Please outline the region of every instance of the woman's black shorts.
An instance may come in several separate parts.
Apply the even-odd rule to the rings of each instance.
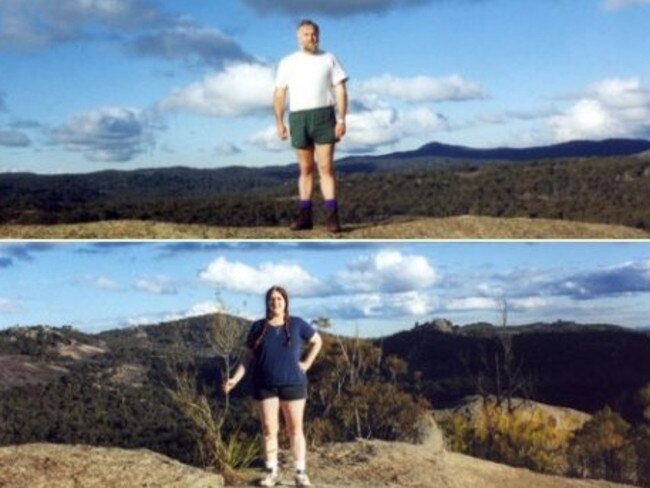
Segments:
[[[288,385],[275,387],[259,386],[258,385],[254,386],[254,398],[257,400],[264,400],[269,398],[278,397],[280,400],[287,401],[303,399],[307,398],[307,384],[301,385]]]

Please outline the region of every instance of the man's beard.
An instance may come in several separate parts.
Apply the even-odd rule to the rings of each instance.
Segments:
[[[303,50],[312,53],[314,53],[318,51],[318,42],[314,42],[316,43],[310,43],[306,44],[303,46]]]

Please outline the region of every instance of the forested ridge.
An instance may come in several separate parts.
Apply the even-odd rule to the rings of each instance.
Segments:
[[[650,158],[631,156],[595,158],[551,159],[521,162],[493,162],[489,164],[458,160],[451,166],[421,163],[411,165],[393,161],[394,170],[385,165],[378,171],[362,165],[349,171],[338,168],[340,210],[343,221],[349,223],[376,222],[400,216],[444,217],[467,214],[501,217],[547,218],[622,225],[650,230]],[[42,176],[23,174],[0,174],[0,223],[51,224],[133,219],[226,226],[263,226],[286,225],[295,212],[296,168],[288,166],[273,168],[236,168],[208,170],[177,168],[123,172],[113,171],[81,175]]]

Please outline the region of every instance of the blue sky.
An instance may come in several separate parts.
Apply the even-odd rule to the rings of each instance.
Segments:
[[[301,17],[313,17],[322,27],[321,47],[337,54],[350,76],[351,107],[347,135],[337,154],[378,153],[411,149],[433,140],[479,147],[545,144],[579,138],[650,137],[650,35],[650,0],[275,0],[224,0],[220,2],[152,0],[0,0],[0,171],[74,172],[182,165],[197,167],[286,164],[295,160],[289,146],[274,139],[270,102],[273,76],[278,60],[295,49],[295,23]]]
[[[90,243],[4,243],[0,243],[0,328],[22,325],[70,325],[87,332],[153,323],[223,310],[253,319],[264,314],[263,294],[271,284],[283,284],[291,295],[291,312],[308,320],[323,316],[331,317],[336,332],[350,335],[379,336],[410,328],[416,323],[443,317],[461,325],[479,321],[498,322],[500,298],[504,297],[508,303],[510,324],[515,325],[538,321],[572,320],[582,323],[611,323],[634,328],[649,326],[650,280],[650,242],[560,242],[554,243],[496,242],[396,242],[210,243],[188,242]]]

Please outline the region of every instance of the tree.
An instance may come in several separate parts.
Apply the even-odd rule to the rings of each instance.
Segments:
[[[209,342],[213,347],[217,355],[222,360],[222,378],[229,378],[234,367],[239,361],[242,355],[245,330],[234,317],[221,313],[217,313],[214,317],[212,326],[209,330]],[[228,414],[229,406],[229,394],[226,395],[225,407],[222,422]]]
[[[613,411],[608,406],[594,415],[576,434],[569,447],[569,455],[575,474],[584,477],[603,478],[616,481],[633,481],[636,462],[636,455],[631,436],[631,426],[620,415]]]

